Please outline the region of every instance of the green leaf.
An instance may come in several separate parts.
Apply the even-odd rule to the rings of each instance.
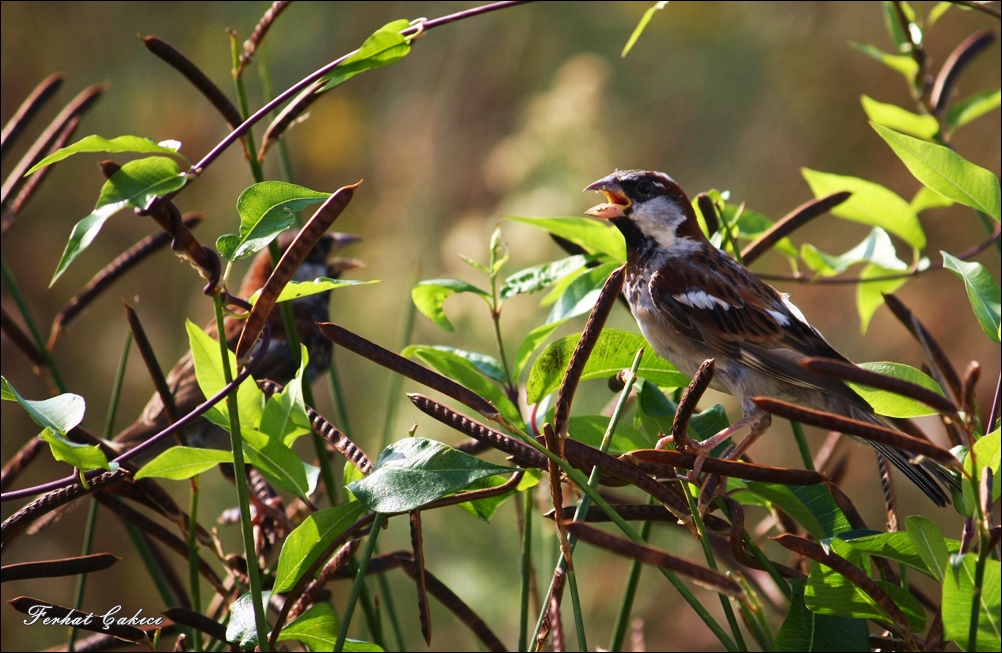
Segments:
[[[801,257],[806,265],[815,272],[826,277],[838,276],[857,263],[874,263],[885,269],[899,271],[907,270],[907,264],[900,260],[890,238],[882,228],[875,227],[865,239],[842,255],[828,255],[809,243],[802,246]]]
[[[535,328],[522,340],[516,353],[515,362],[515,375],[520,378],[525,367],[532,355],[538,348],[563,322],[552,322],[554,323],[544,324]]]
[[[668,4],[667,0],[662,0],[657,2],[651,7],[647,9],[625,45],[621,53],[621,58],[625,58],[638,40],[641,35],[648,25],[656,12],[664,9]]]
[[[955,130],[996,109],[1002,104],[1002,89],[997,89],[993,91],[984,91],[971,96],[953,104],[948,111],[945,120],[946,124],[951,131]]]
[[[336,279],[325,277],[319,277],[311,281],[289,281],[276,299],[276,303],[288,301],[341,288],[372,284],[380,281],[372,280],[365,281]],[[249,299],[250,303],[256,303],[261,291],[257,291]]]
[[[908,418],[936,414],[935,410],[918,401],[889,392],[853,383],[848,384],[867,401],[877,414],[897,418]],[[933,379],[919,370],[905,364],[890,362],[861,363],[859,366],[870,371],[917,384],[942,396],[942,390]]]
[[[952,2],[938,2],[933,8],[929,10],[926,20],[926,27],[927,31],[940,19],[953,4]]]
[[[912,545],[921,559],[929,573],[940,582],[944,581],[947,571],[948,560],[951,553],[960,552],[960,543],[955,541],[953,547],[949,546],[936,525],[927,517],[916,515],[907,517],[905,521],[906,531]]]
[[[651,437],[669,433],[678,407],[676,403],[668,399],[655,383],[641,379],[638,404],[640,421]],[[721,404],[716,404],[705,410],[693,414],[688,424],[688,433],[699,440],[703,440],[716,434],[729,426],[726,412]]]
[[[172,480],[184,480],[205,472],[222,463],[233,463],[233,455],[231,451],[180,446],[173,446],[160,454],[140,469],[135,475],[136,480],[143,478],[164,478]]]
[[[503,366],[496,358],[487,355],[444,346],[434,346],[412,345],[404,349],[400,354],[405,357],[420,356],[423,351],[433,350],[455,355],[465,360],[484,376],[499,383],[506,383],[506,378]]]
[[[290,183],[278,181],[266,181],[252,185],[243,191],[237,200],[237,210],[240,216],[239,234],[224,234],[217,239],[216,246],[221,256],[231,262],[251,255],[264,248],[281,233],[295,224],[295,212],[328,199],[331,194],[319,192]]]
[[[776,651],[792,653],[823,652],[847,652],[866,651],[870,650],[868,626],[865,620],[817,614],[809,610],[804,601],[804,580],[791,580],[790,584],[793,594],[788,613],[776,637]]]
[[[230,605],[230,616],[226,631],[226,642],[236,644],[245,649],[257,646],[257,631],[254,610],[253,596],[248,592],[241,596]],[[266,611],[272,592],[265,590],[262,594],[262,602]]]
[[[747,489],[755,495],[765,499],[788,514],[812,536],[820,541],[850,530],[851,526],[845,516],[835,503],[831,495],[823,485],[799,486],[786,486],[777,484],[748,481]]]
[[[120,210],[129,206],[145,208],[157,197],[179,189],[185,185],[187,178],[180,173],[177,163],[169,158],[154,156],[126,163],[105,182],[93,212],[75,225],[49,285],[52,286],[68,267],[94,240],[107,220]]]
[[[914,135],[924,139],[930,139],[939,132],[939,124],[933,116],[913,113],[893,104],[883,103],[873,99],[866,95],[862,95],[861,100],[863,108],[870,121],[898,131]]]
[[[684,387],[690,380],[667,361],[656,354],[644,338],[639,335],[619,330],[606,328],[601,333],[582,373],[582,379],[608,378],[631,366],[636,353],[642,346],[645,350],[637,375],[664,387]],[[551,343],[535,361],[530,371],[526,387],[528,404],[534,404],[558,389],[572,354],[580,338],[580,334],[573,334]]]
[[[725,203],[720,216],[721,222],[731,225],[732,231],[736,228],[735,235],[739,238],[751,241],[757,238],[774,226],[775,222],[762,213],[735,204]],[[797,249],[788,237],[783,237],[772,247],[787,257],[795,258],[797,254]]]
[[[590,416],[575,416],[570,418],[568,426],[568,434],[574,439],[598,449],[610,422],[610,417],[598,415]],[[610,444],[609,453],[616,456],[638,449],[651,448],[654,443],[629,424],[621,420],[617,425],[615,432]]]
[[[968,161],[947,147],[907,136],[878,125],[871,125],[920,182],[943,195],[991,216],[998,222],[1002,216],[1002,195],[998,178],[991,172]]]
[[[444,313],[444,302],[452,295],[456,293],[473,293],[489,299],[489,293],[471,284],[454,279],[437,279],[422,281],[415,285],[411,293],[414,304],[424,315],[445,331],[452,332],[455,328]]]
[[[575,278],[560,296],[547,318],[547,323],[561,322],[567,319],[590,312],[594,306],[601,290],[612,271],[620,265],[616,263],[607,263],[588,270]]]
[[[38,436],[49,445],[52,454],[55,459],[69,464],[83,471],[87,471],[100,468],[109,470],[113,469],[106,456],[97,445],[88,445],[72,442],[49,428],[45,428]]]
[[[407,438],[386,448],[377,461],[373,472],[363,480],[353,482],[348,487],[358,500],[371,511],[385,513],[396,513],[407,512],[464,489],[477,479],[499,474],[511,473],[515,469],[489,463],[454,449],[438,442],[421,438]]]
[[[189,319],[186,324],[197,382],[205,397],[212,397],[227,385],[220,359],[219,343]],[[237,400],[241,421],[254,425],[259,424],[263,408],[263,394],[252,378],[248,377],[237,388]],[[229,431],[229,420],[224,401],[211,408],[205,414],[206,418]],[[228,350],[229,365],[231,371],[236,369],[235,355]]]
[[[410,22],[404,18],[387,23],[369,37],[358,50],[323,78],[324,86],[317,92],[325,92],[347,81],[353,77],[367,70],[389,65],[405,57],[410,51],[410,40],[399,33],[410,26]]]
[[[928,553],[941,545],[944,552],[941,559],[944,565],[950,551],[955,552],[960,551],[960,542],[955,540],[946,540],[936,531],[920,532],[929,525],[916,522],[907,528],[907,532],[878,533],[849,538],[854,533],[845,533],[838,535],[851,545],[854,550],[868,555],[881,557],[910,567],[936,579],[938,573],[937,568],[942,565],[927,557]],[[935,544],[932,539],[938,536],[940,544]]]
[[[552,285],[558,280],[580,269],[589,261],[589,257],[582,255],[577,255],[555,261],[542,265],[526,268],[508,277],[504,282],[499,292],[500,298],[505,300],[520,294],[537,292]]]
[[[451,350],[418,345],[413,345],[406,348],[403,355],[417,357],[443,375],[460,383],[489,401],[506,417],[514,423],[519,423],[522,419],[518,409],[498,386],[487,380],[473,362]]]
[[[333,650],[337,643],[339,632],[338,619],[330,605],[326,603],[316,603],[283,628],[277,639],[279,641],[299,641],[313,651]],[[372,652],[380,652],[384,650],[376,644],[347,639],[343,646],[343,651],[363,653]]]
[[[512,221],[528,224],[545,230],[554,235],[570,241],[582,247],[590,253],[607,255],[612,261],[621,263],[626,261],[625,241],[618,230],[597,220],[589,218],[566,217],[560,218],[542,218],[508,217]]]
[[[306,501],[316,488],[320,468],[304,462],[280,439],[270,437],[266,434],[251,428],[247,428],[242,425],[241,432],[248,461],[272,484],[279,489],[292,493]]]
[[[528,470],[514,489],[502,494],[457,504],[458,507],[471,515],[484,522],[489,522],[498,508],[508,499],[516,493],[525,491],[530,488],[538,485],[542,474],[540,470]],[[473,481],[465,490],[486,489],[504,484],[507,480],[497,476],[490,476]]]
[[[917,214],[929,209],[947,207],[954,205],[954,201],[942,195],[926,186],[922,186],[913,198],[910,204],[913,210]]]
[[[44,158],[27,172],[26,176],[32,174],[40,169],[79,153],[123,153],[166,154],[175,156],[190,164],[189,160],[179,153],[180,143],[176,141],[166,141],[158,143],[149,138],[127,135],[108,139],[95,135],[89,135],[70,145],[62,148]]]
[[[864,282],[857,284],[856,291],[857,310],[860,320],[861,333],[865,333],[872,318],[877,309],[884,304],[884,295],[893,293],[907,282],[907,278],[903,277],[878,281],[869,281],[869,280],[894,274],[901,271],[896,269],[890,269],[874,264],[869,264],[862,270],[860,277]]]
[[[312,432],[311,422],[306,411],[302,388],[303,376],[309,360],[308,348],[301,344],[300,366],[293,379],[288,382],[280,393],[273,395],[266,400],[261,419],[260,430],[270,437],[279,439],[287,446],[291,447],[293,442],[301,436]]]
[[[833,208],[831,213],[842,218],[881,228],[898,236],[918,250],[924,249],[926,242],[926,237],[917,216],[908,203],[894,192],[878,184],[854,177],[837,175],[803,168],[802,173],[816,197],[820,198],[839,191],[850,191],[852,194],[848,200]]]
[[[815,563],[812,567],[805,591],[805,603],[811,611],[820,614],[883,621],[889,621],[889,617],[871,597],[843,576],[824,564]],[[918,601],[906,591],[895,585],[877,580],[877,584],[891,597],[896,605],[906,616],[913,630],[920,631],[924,629],[925,621],[924,611]],[[862,570],[867,568],[864,555],[852,549],[851,544],[834,537],[830,542],[832,550]]]
[[[274,591],[287,592],[299,581],[302,575],[334,540],[365,513],[364,507],[357,501],[317,511],[311,514],[285,538],[278,562],[275,579]]]
[[[889,68],[902,74],[911,85],[918,71],[918,64],[910,55],[894,55],[886,53],[871,45],[853,42],[851,45],[854,49],[880,62]]]
[[[975,262],[967,262],[952,256],[945,252],[941,252],[944,259],[944,266],[952,271],[964,281],[968,296],[976,317],[983,330],[989,338],[998,343],[1000,324],[1002,320],[1002,294],[998,285],[990,273],[982,264]]]
[[[976,595],[979,601],[977,613],[978,623],[976,638],[976,651],[998,651],[1002,633],[1002,624],[999,619],[1002,614],[1002,569],[998,560],[987,559],[983,583],[979,589],[976,585],[975,574],[977,555],[969,552],[963,556],[962,563],[947,572],[943,587],[942,612],[945,638],[955,643],[963,650],[968,650],[969,634],[972,610]]]
[[[992,501],[997,502],[1002,492],[1002,479],[1000,479],[1000,449],[1000,429],[994,431],[980,438],[973,446],[973,455],[968,455],[964,462],[964,468],[966,473],[971,475],[979,484],[983,468],[988,467],[992,469],[994,481],[992,485]],[[970,507],[976,505],[976,498],[970,483],[964,481],[962,485],[965,504]],[[974,514],[972,510],[967,514]]]
[[[43,400],[29,400],[22,397],[4,377],[0,377],[0,384],[3,400],[16,401],[28,414],[36,424],[62,434],[66,433],[81,423],[85,414],[86,408],[85,400],[82,396],[71,393],[66,393]]]

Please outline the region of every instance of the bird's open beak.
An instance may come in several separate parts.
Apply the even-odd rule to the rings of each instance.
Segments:
[[[619,184],[610,177],[606,177],[587,186],[584,190],[592,190],[600,192],[606,197],[607,203],[598,204],[584,212],[588,215],[602,219],[612,219],[625,217],[625,209],[631,205],[631,201],[627,198]]]

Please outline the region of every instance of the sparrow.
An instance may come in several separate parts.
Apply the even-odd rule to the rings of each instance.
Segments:
[[[331,359],[331,342],[315,327],[315,323],[329,321],[329,291],[296,299],[291,302],[299,342],[307,347],[309,360],[304,376],[311,382],[329,367]],[[334,256],[344,247],[361,239],[356,236],[339,233],[325,233],[307,256],[292,278],[297,281],[308,281],[321,277],[337,278],[343,272],[359,267],[360,261]],[[280,305],[276,305],[268,319],[271,332],[269,347],[254,374],[257,379],[270,379],[284,385],[293,379],[297,371],[287,337]],[[153,394],[137,420],[114,437],[113,445],[121,454],[143,442],[167,427],[172,421],[159,394]],[[166,377],[178,419],[206,400],[196,380],[192,356],[190,350],[175,364]],[[241,283],[237,296],[246,299],[262,288],[273,270],[272,257],[267,249],[257,254]],[[188,445],[212,448],[229,448],[229,438],[226,432],[203,419],[182,431]],[[227,315],[223,321],[228,344],[231,350],[236,346],[243,324],[239,316]],[[138,462],[145,462],[175,444],[176,440],[167,437],[162,445],[140,454]],[[297,234],[287,231],[278,237],[279,250],[282,254]],[[214,337],[218,332],[214,321],[204,329]]]
[[[767,396],[873,424],[886,425],[863,399],[843,382],[809,372],[798,363],[804,358],[820,356],[850,362],[826,341],[789,299],[711,243],[700,228],[690,201],[677,182],[662,172],[638,170],[618,171],[591,184],[584,189],[602,193],[607,201],[588,210],[585,214],[610,221],[625,237],[627,260],[623,292],[642,333],[659,354],[673,363],[682,372],[691,377],[706,359],[715,359],[715,373],[710,387],[732,394],[742,403],[743,419],[709,440],[721,442],[739,429],[750,425],[751,433],[741,445],[748,444],[768,428],[772,417],[753,404],[752,397]],[[909,453],[881,443],[869,442],[940,507],[950,504],[950,496],[940,484],[953,484],[948,472],[929,460],[913,465]]]

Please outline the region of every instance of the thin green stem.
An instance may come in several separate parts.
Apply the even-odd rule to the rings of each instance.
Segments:
[[[199,526],[198,521],[198,511],[200,492],[200,485],[199,476],[195,475],[190,481],[189,514],[188,537],[187,545],[188,549],[188,561],[191,607],[195,613],[201,613],[201,592],[199,571],[198,544],[197,534]],[[190,629],[189,636],[193,638],[194,651],[203,651],[203,640],[201,631],[197,629]]]
[[[254,544],[254,533],[251,521],[250,501],[240,427],[240,417],[234,389],[227,404],[230,426],[230,435],[237,496],[240,513],[241,531],[249,581],[252,604],[254,608],[255,622],[258,645],[261,651],[269,651],[269,629],[264,605],[262,601],[262,581]],[[233,371],[230,366],[231,353],[228,348],[225,337],[221,337],[219,341],[221,366],[226,384],[232,383]],[[218,333],[225,333],[223,304],[220,295],[215,295],[214,302]]]
[[[58,366],[41,335],[30,308],[23,295],[4,257],[0,257],[0,274],[21,314],[37,349],[46,361],[46,366],[56,387],[62,393],[66,393],[67,389]]]
[[[696,499],[692,494],[688,483],[682,482],[681,487],[689,506],[693,521],[697,529],[699,541],[709,568],[718,572],[718,567],[709,540],[708,533],[698,507]],[[727,620],[737,646],[740,651],[748,650],[732,607],[729,598],[722,594],[718,594],[722,609]]]
[[[355,580],[348,598],[342,620],[341,627],[334,649],[335,652],[343,651],[352,616],[360,594],[364,585],[369,563],[373,554],[378,536],[386,519],[385,515],[381,513],[376,513],[374,519],[356,576]]]
[[[631,564],[623,599],[615,624],[609,650],[614,652],[621,651],[631,619],[632,609],[644,564],[635,559]],[[649,538],[653,525],[653,521],[645,521],[642,526],[641,536],[646,542]],[[653,497],[648,497],[648,505],[655,503]]]
[[[794,435],[794,438],[801,456],[804,468],[812,471],[816,471],[814,464],[812,455],[801,423],[794,421],[790,421],[790,425]]]
[[[81,552],[81,556],[88,556],[92,553],[94,535],[96,528],[98,501],[91,500],[89,504],[84,536]],[[87,574],[80,574],[77,578],[73,607],[77,610],[81,609],[85,596],[87,581]],[[75,651],[75,645],[79,628],[69,628],[67,650],[71,652]]]
[[[522,540],[521,563],[520,617],[518,643],[518,650],[523,653],[529,650],[527,640],[528,632],[529,604],[531,592],[532,557],[532,538],[533,488],[523,492],[522,515]]]

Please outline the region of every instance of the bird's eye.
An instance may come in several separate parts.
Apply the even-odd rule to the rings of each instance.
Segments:
[[[645,196],[654,194],[655,189],[655,185],[652,181],[644,180],[638,183],[636,189],[639,194]]]

